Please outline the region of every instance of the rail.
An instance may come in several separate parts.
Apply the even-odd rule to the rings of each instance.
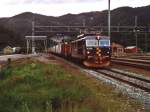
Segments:
[[[131,75],[126,73],[120,73],[120,72],[109,69],[104,69],[106,70],[96,70],[97,72],[105,75],[115,79],[123,82],[130,85],[143,90],[149,93],[150,93],[150,80],[141,78],[136,76]]]

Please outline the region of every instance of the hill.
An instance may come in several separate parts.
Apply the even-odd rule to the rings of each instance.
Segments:
[[[96,25],[107,25],[107,10],[105,10],[103,11],[90,12],[78,14],[68,14],[58,17],[47,16],[33,13],[29,12],[22,13],[9,18],[0,18],[0,42],[5,44],[9,41],[11,41],[11,43],[15,45],[17,43],[16,42],[13,38],[12,40],[12,35],[16,34],[15,35],[15,37],[18,41],[19,42],[20,40],[20,44],[21,46],[25,35],[31,35],[31,27],[33,19],[35,20],[36,25],[52,25],[50,26],[57,25],[83,25],[83,20],[85,24],[85,25],[89,26]],[[135,8],[129,7],[122,7],[115,9],[111,11],[111,25],[134,25],[135,22],[134,21],[135,16],[139,17],[138,18],[138,25],[145,26],[149,26],[150,24],[150,6],[146,6],[144,7],[139,7]],[[129,45],[133,44],[134,40],[133,35],[116,34],[112,34],[113,40],[114,41],[121,43],[122,43],[125,45]],[[122,37],[126,36],[127,39],[126,40]],[[129,40],[131,41],[127,42],[129,38]],[[8,38],[5,38],[6,35]],[[6,33],[7,31],[10,33]],[[4,33],[5,35],[3,37]],[[17,34],[17,38],[16,36]]]

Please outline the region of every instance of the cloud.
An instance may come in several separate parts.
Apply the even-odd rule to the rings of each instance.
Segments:
[[[1,0],[1,4],[13,5],[20,4],[62,4],[69,3],[67,4],[72,3],[89,3],[100,2],[104,1],[102,2],[106,2],[109,0]],[[133,2],[142,2],[140,1],[145,2],[149,1],[150,3],[150,0],[111,0],[111,3],[115,2],[115,3],[119,2],[123,3],[124,1]]]
[[[2,2],[0,3],[10,4],[8,5],[21,4],[55,4],[70,3],[82,3],[87,2],[85,3],[90,2],[95,2],[104,1],[102,0],[1,0]]]
[[[76,3],[81,2],[79,3],[84,2],[93,2],[102,1],[100,0],[31,0],[33,1],[29,0],[23,0],[24,3],[32,3],[30,2],[35,3]]]
[[[83,12],[96,11],[106,10],[108,7],[108,0],[1,0],[0,3],[0,17],[8,17],[13,16],[20,13],[28,11],[36,13],[38,13],[53,16],[59,16],[68,13],[73,13],[75,14]],[[112,11],[114,8],[125,6],[137,7],[141,6],[145,6],[150,4],[150,0],[111,0],[111,7]]]

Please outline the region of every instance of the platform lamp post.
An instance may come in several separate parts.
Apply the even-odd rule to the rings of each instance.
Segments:
[[[110,0],[108,0],[108,36],[111,37],[111,24],[110,11]]]

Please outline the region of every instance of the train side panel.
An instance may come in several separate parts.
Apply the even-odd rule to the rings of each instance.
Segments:
[[[61,51],[62,47],[61,49],[61,44],[57,44],[59,45],[56,45],[52,47],[48,50],[49,52],[61,55]]]
[[[71,55],[73,58],[77,58],[81,60],[84,60],[85,58],[85,48],[86,50],[85,45],[85,41],[84,40],[82,41],[75,41],[71,43],[72,50]]]
[[[63,43],[61,46],[61,54],[66,57],[69,56],[67,57],[71,56],[71,44],[69,43]]]

